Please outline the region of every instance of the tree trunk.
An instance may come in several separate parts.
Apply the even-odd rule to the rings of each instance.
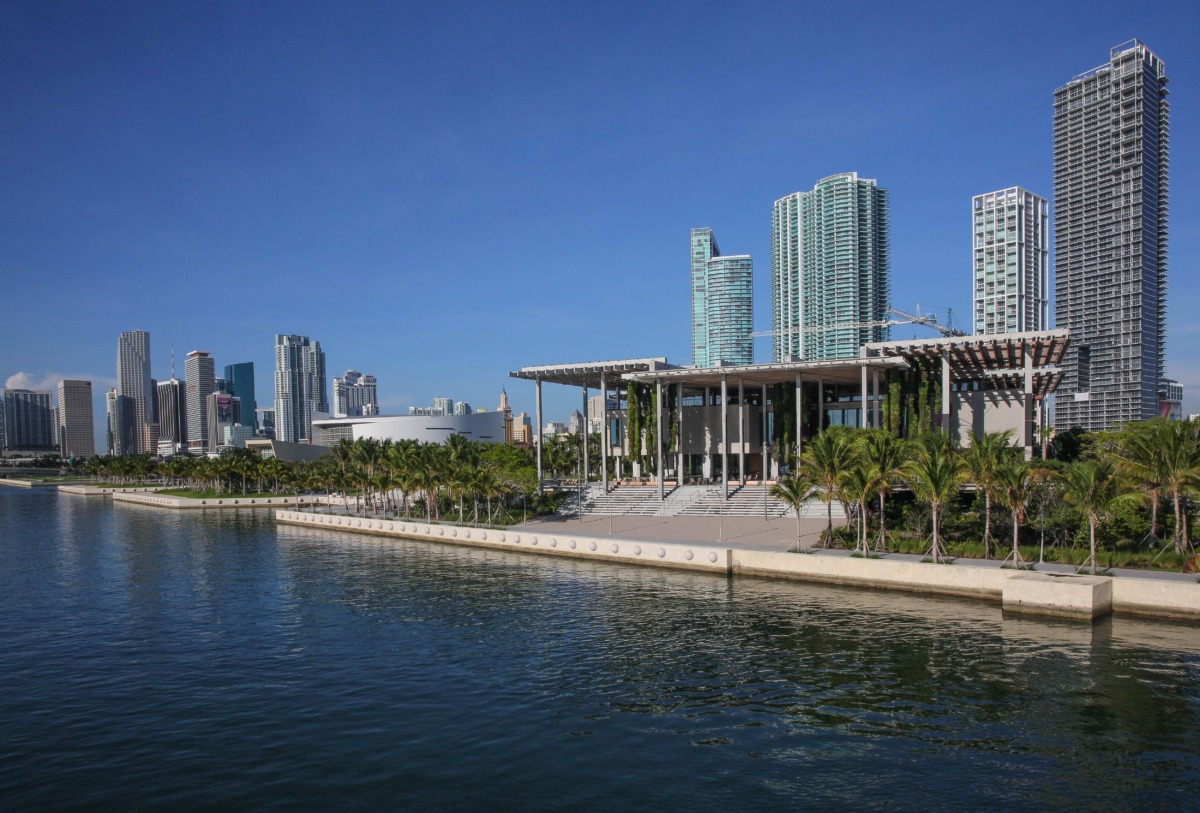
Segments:
[[[879,533],[876,550],[882,552],[885,548],[885,526],[886,522],[885,511],[885,495],[886,489],[880,491],[879,496],[879,502],[880,520]]]
[[[931,505],[932,511],[932,531],[933,535],[932,554],[932,559],[933,563],[940,563],[939,511],[939,506],[936,502]]]
[[[985,490],[985,514],[984,545],[984,559],[990,559],[990,491]]]
[[[1092,575],[1097,575],[1096,544],[1096,519],[1094,515],[1089,515],[1090,547],[1090,553],[1091,571]]]

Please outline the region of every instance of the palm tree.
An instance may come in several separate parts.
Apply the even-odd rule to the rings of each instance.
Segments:
[[[855,455],[855,449],[850,432],[842,427],[831,427],[820,434],[805,446],[798,471],[802,479],[811,480],[817,484],[820,489],[820,495],[827,508],[827,528],[822,544],[827,547],[832,537],[832,502],[837,495],[837,487],[842,471],[849,467]]]
[[[802,546],[801,523],[801,512],[803,507],[819,488],[818,484],[810,478],[806,478],[798,471],[780,479],[770,490],[770,495],[783,502],[795,511],[796,519],[796,527],[797,549],[800,550]]]
[[[942,546],[940,532],[940,515],[942,506],[956,495],[963,480],[963,468],[952,441],[947,434],[925,434],[916,443],[913,456],[904,467],[916,498],[930,506],[932,518],[932,542],[930,555],[934,563],[938,563],[945,554]]]
[[[1083,567],[1090,565],[1092,574],[1097,574],[1096,539],[1096,529],[1100,522],[1105,519],[1116,502],[1122,495],[1122,489],[1115,467],[1107,460],[1077,462],[1066,466],[1059,475],[1064,485],[1063,497],[1066,501],[1076,505],[1088,518],[1089,526],[1090,554]]]
[[[962,456],[965,467],[970,477],[978,489],[983,492],[985,499],[985,522],[983,538],[985,559],[990,558],[991,500],[997,484],[998,473],[1005,461],[1013,455],[1014,449],[1011,445],[1012,429],[1001,432],[991,432],[973,435],[971,445],[963,451]]]
[[[1200,488],[1200,437],[1195,423],[1191,421],[1170,422],[1165,433],[1164,466],[1164,487],[1171,496],[1175,515],[1175,534],[1174,539],[1176,552],[1182,555],[1191,547],[1187,513],[1185,502],[1187,496]]]
[[[1136,482],[1147,500],[1151,503],[1151,523],[1150,538],[1153,543],[1158,541],[1159,509],[1160,498],[1166,482],[1171,477],[1168,449],[1171,445],[1172,424],[1162,418],[1130,425],[1111,452],[1118,471],[1129,480]]]
[[[839,493],[857,510],[858,516],[855,551],[866,557],[870,555],[867,540],[868,504],[877,492],[877,484],[871,468],[860,459],[849,468],[843,471],[838,484]]]
[[[885,499],[902,476],[907,456],[907,448],[905,442],[894,437],[889,431],[874,430],[865,434],[862,442],[861,453],[864,460],[871,469],[873,478],[877,488],[879,523],[879,534],[876,545],[876,550],[881,551],[886,548],[886,530]]]
[[[1000,502],[1011,511],[1012,519],[1012,539],[1013,547],[1012,554],[1014,567],[1020,567],[1023,561],[1019,551],[1019,525],[1025,521],[1027,507],[1033,496],[1036,486],[1029,463],[1023,459],[1013,457],[1003,463],[996,473],[995,485]]]

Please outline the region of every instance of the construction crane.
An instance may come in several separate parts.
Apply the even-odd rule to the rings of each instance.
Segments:
[[[798,326],[781,330],[761,331],[753,332],[751,336],[757,338],[788,334],[842,330],[860,330],[876,328],[887,328],[907,324],[918,324],[934,329],[944,337],[966,336],[966,332],[955,327],[952,309],[945,308],[947,316],[945,325],[940,321],[936,313],[922,312],[922,306],[918,304],[915,314],[892,307],[888,307],[888,313],[891,318],[864,322],[808,326]]]

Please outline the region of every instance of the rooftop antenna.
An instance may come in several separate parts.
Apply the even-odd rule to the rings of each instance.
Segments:
[[[171,347],[171,376],[172,380],[175,380],[175,365],[174,346],[172,342]]]

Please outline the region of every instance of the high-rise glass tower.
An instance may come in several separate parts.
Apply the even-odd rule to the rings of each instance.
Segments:
[[[1108,62],[1078,76],[1055,91],[1054,112],[1056,287],[1056,327],[1068,329],[1071,339],[1062,363],[1063,380],[1056,393],[1055,428],[1061,431],[1077,426],[1089,431],[1101,431],[1157,415],[1159,383],[1164,374],[1167,263],[1168,139],[1169,113],[1167,79],[1162,61],[1141,42],[1133,40],[1111,49]]]
[[[23,389],[4,389],[2,395],[5,415],[4,424],[7,450],[48,453],[54,451],[54,420],[50,392],[36,392]]]
[[[691,233],[691,276],[692,298],[693,363],[697,367],[709,367],[721,362],[732,364],[749,364],[753,363],[752,326],[753,321],[752,298],[752,258],[748,255],[721,256],[712,228],[692,228]]]
[[[311,424],[315,413],[329,413],[329,406],[325,378],[325,356],[318,341],[296,335],[276,335],[275,406],[275,438],[281,441],[309,443],[312,438]]]
[[[88,380],[63,380],[58,383],[58,410],[60,454],[66,458],[85,458],[95,456],[95,446],[92,395],[92,382]]]
[[[257,407],[255,393],[254,366],[252,361],[224,366],[224,377],[228,384],[231,394],[239,398],[241,407],[240,418],[243,425],[257,428]]]
[[[1044,199],[1018,186],[977,196],[972,201],[973,249],[974,334],[989,334],[1045,330],[1048,326],[1049,203]]]
[[[158,397],[159,432],[160,449],[164,448],[163,444],[169,444],[171,454],[188,449],[187,416],[188,408],[186,383],[173,377],[157,385]]]
[[[208,397],[216,390],[215,361],[207,351],[190,351],[185,359],[187,449],[194,454],[205,454],[208,447]]]
[[[114,454],[121,455],[145,454],[157,451],[148,447],[148,436],[147,425],[155,423],[157,418],[153,415],[153,400],[150,355],[150,334],[145,331],[130,331],[119,334],[117,357],[117,396],[120,400],[120,424],[114,427]]]
[[[772,307],[773,359],[778,362],[791,357],[812,360],[858,357],[863,344],[888,339],[886,320],[890,304],[888,193],[872,179],[861,179],[853,172],[830,176],[819,181],[811,192],[798,192],[774,202],[772,221]]]

